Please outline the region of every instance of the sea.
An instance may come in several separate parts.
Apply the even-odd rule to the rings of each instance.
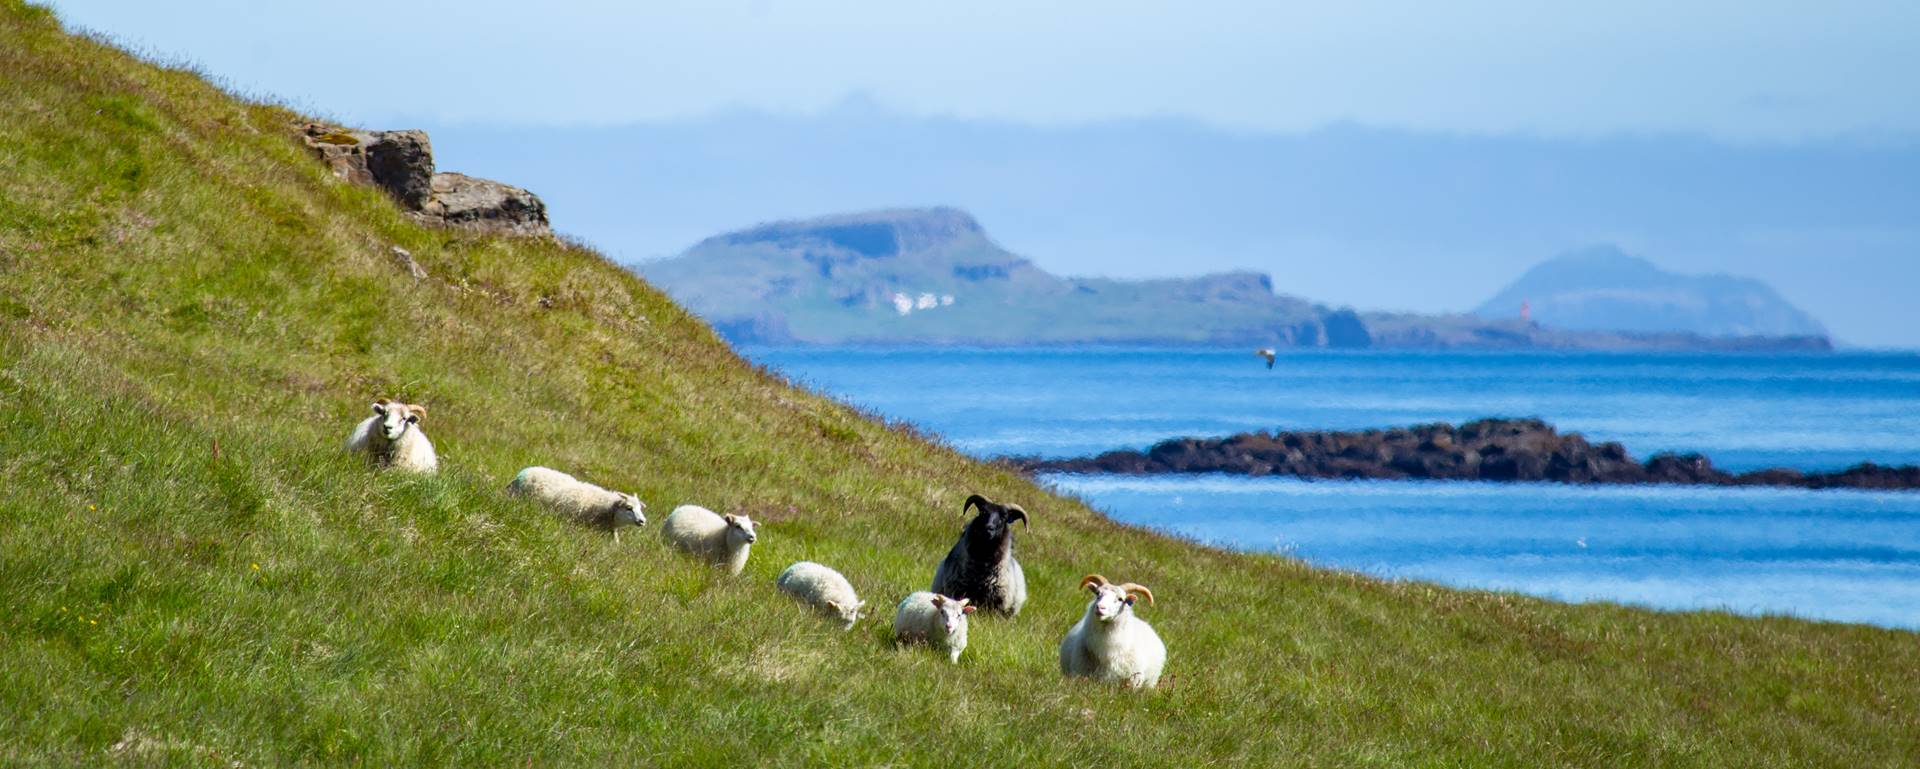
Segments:
[[[1619,440],[1639,459],[1660,451],[1700,452],[1731,472],[1774,466],[1829,471],[1857,463],[1920,464],[1920,354],[1899,351],[1798,354],[1331,352],[1283,353],[1271,368],[1251,350],[1132,348],[1021,349],[748,347],[741,352],[796,382],[884,417],[908,422],[973,456],[1079,456],[1117,448],[1141,449],[1166,438],[1267,430],[1348,430],[1531,415],[1596,441]],[[1920,629],[1920,492],[1654,486],[1583,486],[1433,481],[1339,481],[1206,475],[1121,476],[1047,475],[1041,480],[1121,521],[1224,547],[1285,554],[1330,568],[1465,587],[1516,591],[1565,601],[1608,601],[1662,609],[1711,609]]]

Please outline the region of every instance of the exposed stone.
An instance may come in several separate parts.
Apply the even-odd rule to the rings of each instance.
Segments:
[[[338,179],[381,187],[417,219],[430,224],[523,235],[545,235],[550,233],[544,203],[533,193],[511,185],[456,173],[436,173],[429,136],[420,130],[365,131],[318,123],[307,123],[301,126],[302,141],[324,162]]]
[[[423,210],[424,214],[437,218],[449,225],[523,234],[545,234],[550,231],[544,204],[538,197],[524,189],[498,182],[454,173],[436,173],[431,178],[431,197]]]
[[[432,183],[435,174],[431,146],[426,133],[418,130],[372,131],[372,139],[363,145],[367,167],[375,183],[386,191],[409,210],[423,210],[433,192]]]
[[[364,146],[373,139],[369,133],[316,123],[307,123],[302,127],[303,141],[329,168],[335,177],[354,183],[371,185],[375,183],[367,166]]]
[[[416,282],[424,280],[427,276],[427,272],[418,263],[410,252],[398,246],[392,246],[391,253],[396,262],[412,276]]]

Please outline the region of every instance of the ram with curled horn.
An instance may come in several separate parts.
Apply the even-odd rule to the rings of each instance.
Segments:
[[[968,599],[980,609],[1008,616],[1016,615],[1026,602],[1027,588],[1023,570],[1015,557],[1012,524],[1017,521],[1031,528],[1029,514],[1018,504],[1001,503],[979,494],[971,494],[963,504],[963,513],[978,511],[963,528],[959,537],[937,569],[930,592],[958,599]]]
[[[1127,582],[1116,587],[1131,598],[1145,598],[1149,606],[1154,605],[1154,597],[1150,589],[1137,583]],[[1103,575],[1091,574],[1084,577],[1080,585],[1080,589],[1086,589],[1090,586],[1104,586],[1112,584]]]
[[[1063,675],[1118,682],[1130,687],[1149,688],[1156,686],[1164,668],[1166,649],[1153,628],[1134,614],[1137,599],[1144,598],[1150,606],[1155,602],[1152,592],[1145,586],[1130,582],[1115,584],[1100,574],[1088,574],[1080,581],[1080,589],[1089,590],[1094,594],[1082,618],[1069,631],[1060,646],[1060,665]]]

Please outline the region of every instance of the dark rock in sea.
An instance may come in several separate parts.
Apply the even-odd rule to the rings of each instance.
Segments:
[[[1714,468],[1708,458],[1697,453],[1678,454],[1660,453],[1650,458],[1645,465],[1649,482],[1675,484],[1718,485],[1729,483],[1732,479],[1729,475]]]
[[[1920,489],[1920,466],[1888,467],[1867,463],[1834,473],[1810,473],[1778,468],[1733,475],[1714,467],[1707,457],[1697,454],[1660,453],[1639,464],[1618,441],[1594,444],[1578,433],[1562,433],[1539,419],[1483,419],[1455,426],[1444,423],[1354,432],[1316,431],[1238,434],[1224,438],[1178,438],[1159,442],[1145,451],[1115,450],[1092,457],[1064,459],[1009,457],[1003,462],[1030,472],[1105,473],[1117,474],[1214,473],[1358,479],[1426,479],[1614,484],[1757,485],[1820,488]]]

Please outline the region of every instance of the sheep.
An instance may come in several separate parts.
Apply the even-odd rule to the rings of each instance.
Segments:
[[[576,522],[612,532],[615,542],[619,542],[619,527],[628,525],[639,527],[646,525],[645,505],[634,495],[612,491],[577,479],[569,474],[548,468],[536,466],[526,468],[519,472],[506,488],[508,493],[531,498]]]
[[[348,439],[346,447],[349,452],[365,453],[373,464],[417,473],[430,474],[437,472],[438,464],[436,451],[419,426],[427,411],[426,406],[379,399],[372,404],[373,415],[358,424]]]
[[[998,503],[974,493],[963,504],[963,512],[977,506],[981,512],[964,527],[961,535],[937,569],[931,588],[934,593],[971,600],[973,605],[1009,616],[1017,615],[1028,597],[1023,569],[1014,557],[1011,525],[1015,520],[1031,525],[1025,512],[1019,505]]]
[[[1137,598],[1144,597],[1151,606],[1155,599],[1148,588],[1134,583],[1112,584],[1101,575],[1091,574],[1083,578],[1081,587],[1090,589],[1094,596],[1081,619],[1069,631],[1058,648],[1061,674],[1121,682],[1128,687],[1151,688],[1157,685],[1165,663],[1166,647],[1149,624],[1135,616],[1133,609]]]
[[[850,630],[859,619],[866,602],[858,599],[854,590],[846,578],[834,569],[811,561],[793,563],[776,579],[778,589],[844,622],[843,630]]]
[[[705,508],[690,504],[679,506],[669,514],[662,526],[662,536],[675,547],[705,559],[712,565],[726,568],[732,576],[740,574],[749,557],[751,545],[757,540],[756,528],[748,516],[730,514],[723,516]]]
[[[977,609],[966,599],[956,599],[928,591],[919,591],[908,596],[899,603],[894,620],[894,635],[896,644],[924,643],[937,649],[944,647],[948,653],[950,663],[957,663],[968,642],[968,616]]]

